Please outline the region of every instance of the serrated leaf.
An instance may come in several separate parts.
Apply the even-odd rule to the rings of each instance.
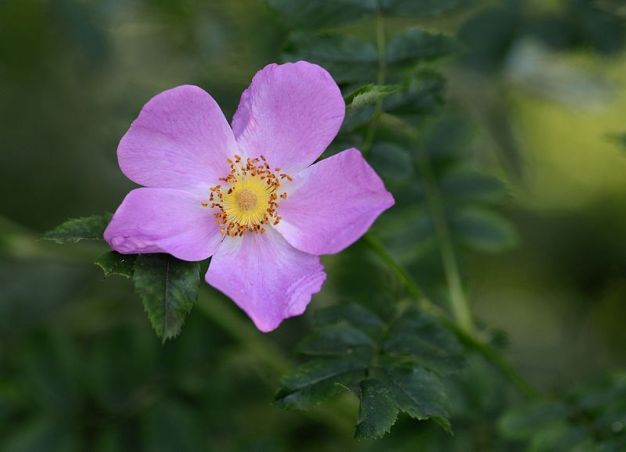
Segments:
[[[391,326],[383,346],[388,353],[402,355],[418,362],[423,366],[442,373],[453,372],[465,366],[465,360],[462,348],[453,334],[439,325],[435,319],[416,309],[410,309]]]
[[[288,61],[304,60],[319,64],[331,73],[337,83],[356,82],[365,82],[376,78],[378,67],[378,57],[376,49],[372,43],[350,36],[324,34],[318,35],[304,34],[300,33],[292,35],[287,45],[283,58]]]
[[[439,15],[460,7],[469,5],[473,0],[385,0],[379,0],[381,11],[388,15],[393,15],[403,17],[419,18],[417,19]]]
[[[453,335],[443,333],[435,320],[411,309],[397,313],[398,319],[387,322],[360,304],[352,303],[323,309],[316,314],[316,325],[322,325],[304,339],[299,348],[311,359],[283,379],[276,400],[279,405],[288,408],[307,409],[347,388],[360,399],[359,423],[356,428],[356,436],[366,438],[379,437],[389,431],[400,411],[418,419],[432,419],[450,432],[447,408],[447,400],[440,373],[455,369],[463,364],[460,346]]]
[[[451,218],[451,228],[456,237],[467,245],[480,250],[495,252],[501,251],[512,248],[518,244],[519,240],[517,233],[511,223],[506,218],[495,212],[485,209],[469,207],[453,212]]]
[[[337,355],[341,356],[356,353],[363,351],[373,353],[374,344],[373,340],[364,332],[344,322],[340,324],[331,325],[320,328],[305,338],[300,344],[298,349],[301,353],[310,355],[327,356]]]
[[[359,410],[359,418],[354,437],[368,439],[375,439],[383,436],[390,431],[391,427],[395,424],[399,413],[399,409],[395,402],[392,392],[387,385],[376,379],[369,378],[362,381],[360,386],[361,396],[361,402]]]
[[[396,85],[382,85],[368,84],[357,89],[345,97],[346,103],[348,108],[360,109],[367,105],[375,104],[379,100],[384,98],[400,90],[402,86]]]
[[[357,20],[366,15],[376,12],[377,8],[377,0],[267,0],[270,7],[279,12],[284,19],[292,26],[300,28],[317,28],[333,26],[351,22]]]
[[[358,104],[359,108],[351,107],[347,109],[342,131],[349,131],[369,122],[372,118],[376,110],[376,102],[382,97],[382,112],[399,116],[409,123],[413,125],[438,109],[442,105],[445,86],[443,78],[437,73],[432,71],[422,71],[409,79],[401,85],[392,85],[388,88],[378,88],[377,95],[365,95]],[[379,85],[367,85],[372,88]]]
[[[315,313],[314,319],[315,325],[322,328],[328,325],[342,323],[346,323],[359,329],[366,332],[369,335],[375,337],[382,333],[385,325],[382,319],[371,311],[356,303],[350,303],[331,306],[321,309]]]
[[[158,336],[164,341],[179,334],[186,318],[197,300],[198,288],[200,281],[200,265],[196,262],[185,262],[165,254],[147,254],[138,256],[134,268],[133,281],[136,289],[142,300],[152,326]]]
[[[383,368],[387,383],[394,395],[395,401],[400,410],[419,420],[431,418],[449,433],[451,433],[451,426],[448,420],[447,398],[441,378],[433,372],[425,368],[389,365]]]
[[[44,239],[53,241],[59,244],[70,243],[75,243],[84,240],[102,240],[104,231],[111,218],[111,214],[106,214],[102,215],[97,215],[68,220],[42,236]]]
[[[390,42],[387,48],[386,57],[388,65],[405,66],[412,66],[423,61],[433,60],[450,54],[456,50],[456,42],[452,37],[438,33],[431,33],[418,28],[410,28],[396,35]]]
[[[318,360],[311,361],[299,367],[293,372],[284,377],[281,382],[281,386],[275,397],[275,401],[279,406],[289,409],[308,409],[342,392],[347,388],[354,387],[364,377],[369,361],[364,357],[343,358]]]
[[[134,265],[137,257],[137,255],[124,255],[114,251],[110,251],[99,256],[95,262],[103,271],[106,277],[113,275],[119,275],[128,278],[132,278],[134,269]]]
[[[381,85],[369,84],[359,88],[346,96],[346,114],[343,126],[343,130],[350,130],[357,126],[367,122],[373,117],[378,102],[402,89],[399,85]]]
[[[418,116],[432,113],[442,105],[445,88],[445,80],[439,73],[429,70],[424,70],[410,78],[401,91],[393,94],[384,99],[384,111],[405,117]]]

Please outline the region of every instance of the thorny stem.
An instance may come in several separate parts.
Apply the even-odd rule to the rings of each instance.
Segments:
[[[379,12],[376,18],[376,40],[378,55],[377,85],[382,85],[385,83],[386,73],[386,44],[384,24],[384,16]],[[381,114],[382,113],[383,99],[381,98],[376,101],[375,110],[373,116],[366,133],[361,150],[366,157],[371,149],[378,126],[378,121]]]
[[[471,334],[476,330],[462,284],[459,269],[450,234],[440,193],[434,180],[431,165],[427,155],[423,152],[419,152],[417,159],[417,167],[422,176],[430,209],[434,220],[445,277],[448,285],[451,304],[453,314],[460,327]]]
[[[368,232],[364,238],[365,242],[396,275],[406,288],[411,296],[415,299],[421,309],[437,318],[445,326],[456,334],[459,340],[478,352],[489,362],[524,395],[531,398],[539,395],[538,391],[534,388],[494,349],[482,340],[476,337],[475,333],[467,331],[454,321],[450,319],[444,310],[427,299],[419,286],[410,274],[393,256],[386,248],[380,239]]]

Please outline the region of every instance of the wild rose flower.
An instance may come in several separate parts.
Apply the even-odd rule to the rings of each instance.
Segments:
[[[319,255],[338,253],[360,238],[383,211],[395,203],[381,180],[356,149],[349,149],[314,164],[339,131],[345,113],[345,105],[338,86],[324,68],[301,61],[293,64],[269,65],[256,74],[250,86],[243,94],[231,128],[214,99],[198,86],[180,86],[157,95],[146,104],[118,146],[119,167],[129,179],[143,186],[130,192],[116,211],[104,234],[105,239],[113,249],[121,253],[168,253],[185,261],[199,261],[212,257],[205,279],[212,286],[223,292],[247,313],[261,331],[272,331],[286,318],[302,314],[313,295],[321,289],[326,276]]]

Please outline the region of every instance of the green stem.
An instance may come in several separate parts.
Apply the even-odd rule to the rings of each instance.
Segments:
[[[460,327],[469,333],[473,333],[475,328],[472,316],[462,283],[458,263],[455,254],[441,196],[436,183],[428,157],[424,152],[419,152],[417,160],[418,170],[422,175],[429,205],[436,229],[444,272],[448,287],[452,311],[454,316]]]
[[[488,344],[475,337],[474,333],[469,332],[450,319],[444,310],[426,298],[419,286],[409,273],[393,256],[386,248],[380,239],[368,232],[363,239],[379,257],[396,275],[416,301],[421,309],[436,317],[446,327],[455,333],[460,340],[478,353],[500,371],[502,375],[516,387],[520,392],[528,397],[536,397],[539,393],[495,350]]]
[[[382,85],[385,83],[386,73],[386,43],[384,23],[384,19],[383,15],[379,13],[376,17],[376,39],[378,58],[377,85]],[[378,126],[379,118],[381,116],[383,103],[383,98],[377,100],[373,116],[366,133],[361,150],[366,157],[371,149]]]

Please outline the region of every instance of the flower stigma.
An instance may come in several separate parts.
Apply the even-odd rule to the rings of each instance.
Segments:
[[[267,225],[277,225],[281,219],[277,212],[279,200],[287,198],[287,192],[280,192],[281,186],[285,180],[292,181],[291,176],[280,172],[280,168],[271,168],[264,157],[242,159],[240,155],[235,155],[233,159],[227,159],[230,167],[230,172],[226,177],[220,178],[224,185],[217,185],[210,188],[209,202],[201,202],[203,206],[217,209],[215,216],[220,227],[221,234],[233,237],[243,236],[246,231],[264,233]]]

